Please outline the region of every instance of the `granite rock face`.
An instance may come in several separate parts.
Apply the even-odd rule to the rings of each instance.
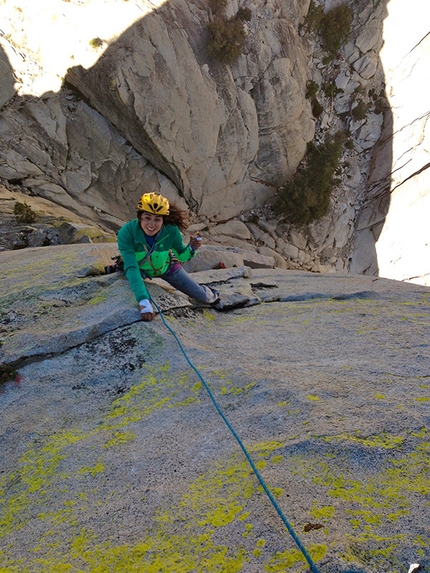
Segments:
[[[305,151],[306,143],[312,139],[315,130],[310,105],[305,98],[307,75],[307,59],[297,29],[300,11],[307,2],[300,3],[286,15],[277,4],[265,8],[263,3],[254,4],[251,21],[246,25],[248,35],[244,54],[230,67],[208,57],[205,45],[207,37],[206,25],[214,17],[206,4],[176,0],[167,3],[123,34],[91,69],[71,68],[66,78],[105,116],[109,117],[134,148],[171,179],[195,210],[215,219],[226,219],[265,201],[271,193],[271,185],[279,184],[293,174]]]
[[[427,90],[430,80],[429,64],[430,56],[430,41],[426,19],[421,17],[428,12],[428,6],[425,1],[416,2],[412,11],[400,0],[390,0],[387,6],[388,14],[383,23],[384,44],[380,52],[389,107],[385,114],[382,135],[374,149],[365,200],[357,222],[357,235],[356,246],[351,265],[351,272],[379,275],[395,279],[430,284],[430,227],[428,223],[428,215],[430,211],[430,194],[429,111]]]
[[[189,206],[213,244],[243,247],[235,232],[230,238],[212,227],[233,218],[249,224],[255,248],[274,251],[278,266],[322,272],[353,272],[428,283],[428,129],[427,94],[429,50],[425,14],[427,0],[417,0],[413,9],[399,0],[346,2],[355,12],[350,38],[334,59],[327,58],[319,37],[301,26],[310,1],[249,3],[252,20],[245,22],[247,36],[242,55],[230,66],[212,59],[207,50],[207,24],[215,17],[208,4],[200,2],[124,2],[120,8],[111,0],[37,3],[26,0],[2,4],[1,54],[0,177],[9,189],[40,196],[69,210],[71,214],[112,233],[133,215],[137,199],[145,189],[158,190],[183,207]],[[294,173],[310,140],[317,144],[338,130],[346,130],[351,140],[343,152],[327,216],[299,230],[283,221],[273,227],[273,214],[265,211],[278,186]],[[315,82],[321,114],[314,118],[306,94],[308,80]],[[242,5],[231,2],[225,16],[232,17]],[[340,4],[334,0],[323,3],[326,12]]]
[[[217,287],[225,304],[221,310],[201,307],[160,281],[149,281],[148,288],[164,319],[158,314],[152,323],[142,323],[127,280],[120,274],[102,275],[100,269],[115,251],[115,245],[80,244],[0,252],[0,366],[18,369],[18,375],[0,385],[0,513],[1,562],[4,570],[26,572],[112,570],[212,571],[245,573],[265,571],[303,571],[304,558],[258,482],[240,448],[171,333],[171,328],[246,448],[284,514],[321,573],[407,571],[412,564],[419,564],[421,572],[430,570],[426,549],[429,535],[429,431],[428,338],[430,326],[429,288],[366,276],[320,274],[248,267],[203,271],[194,275],[199,282]]]
[[[298,26],[306,11],[308,0],[294,2],[287,9],[276,3],[266,6],[263,2],[253,5],[251,21],[246,23],[247,37],[243,55],[230,67],[210,58],[206,48],[208,22],[215,17],[206,3],[174,0],[151,12],[147,3],[142,2],[142,16],[110,44],[92,66],[70,65],[65,75],[66,84],[78,91],[74,94],[63,89],[57,93],[42,94],[43,100],[22,101],[3,113],[0,128],[3,147],[0,151],[0,177],[20,181],[34,192],[58,201],[98,206],[102,213],[101,220],[116,224],[118,216],[126,220],[136,195],[149,188],[165,192],[172,197],[183,196],[194,211],[212,219],[228,219],[267,200],[274,192],[275,187],[293,174],[314,134],[314,123],[309,102],[305,97],[308,76],[306,51],[298,34]],[[10,34],[37,57],[41,47],[31,44],[32,34],[14,34],[18,25],[29,26],[24,13],[19,16],[13,11],[7,14]],[[74,15],[77,8],[60,2],[58,8]],[[115,19],[114,2],[104,2],[106,8]],[[34,91],[27,66],[23,74]],[[41,9],[37,14],[42,21],[50,16]],[[81,6],[82,19],[86,17],[86,6]],[[48,183],[56,189],[46,189]]]
[[[0,177],[9,188],[0,187],[0,369],[0,567],[13,573],[45,573],[49,571],[130,571],[249,573],[303,570],[304,558],[264,493],[243,454],[168,328],[172,329],[250,453],[277,502],[322,573],[430,571],[429,547],[429,288],[375,277],[379,275],[426,283],[428,260],[428,97],[422,86],[428,79],[427,0],[418,0],[414,7],[399,0],[355,2],[353,37],[329,65],[314,40],[298,29],[310,2],[253,2],[244,54],[229,68],[209,58],[205,49],[206,25],[211,16],[207,3],[122,2],[110,0],[37,2],[3,2],[0,69]],[[158,312],[153,323],[142,323],[128,283],[120,273],[102,274],[117,253],[116,244],[89,243],[114,238],[114,231],[134,213],[138,196],[151,187],[199,215],[189,232],[201,232],[205,245],[187,268],[200,283],[216,287],[223,299],[217,309],[201,306],[156,279],[147,284]],[[339,183],[327,217],[303,230],[278,221],[258,209],[295,170],[316,127],[316,143],[328,132],[347,127],[354,147],[345,151]],[[39,214],[35,222],[16,226],[14,239],[5,239],[16,203],[25,201]],[[323,112],[316,122],[305,97],[307,79],[316,81]],[[228,17],[236,14],[239,3],[228,5]],[[327,0],[326,11],[340,2]],[[249,218],[239,213],[255,207]]]

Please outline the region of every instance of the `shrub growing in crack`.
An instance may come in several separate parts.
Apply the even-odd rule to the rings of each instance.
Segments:
[[[324,15],[321,21],[320,28],[321,35],[324,47],[331,56],[335,57],[341,46],[348,38],[350,34],[353,17],[353,12],[351,8],[343,4],[334,8],[325,14]]]
[[[307,153],[293,178],[278,189],[278,193],[273,206],[275,211],[289,222],[300,227],[322,218],[328,212],[332,191],[338,182],[335,176],[339,169],[339,164],[343,149],[343,145],[347,136],[345,132],[339,132],[318,147],[314,143],[309,144]]]
[[[243,22],[251,20],[252,14],[250,9],[246,7],[239,9],[235,16],[228,18],[222,13],[226,6],[226,0],[210,0],[210,6],[215,18],[214,20],[208,23],[209,39],[207,46],[209,53],[219,61],[226,64],[230,64],[242,54],[244,44],[247,36]]]
[[[8,364],[4,362],[0,365],[0,384],[15,380],[18,374],[16,369],[9,364]]]
[[[16,202],[14,206],[14,214],[18,223],[25,223],[29,224],[34,222],[36,218],[36,213],[32,209],[27,203]]]

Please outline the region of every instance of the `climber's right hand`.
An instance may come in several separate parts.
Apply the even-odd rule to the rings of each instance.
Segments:
[[[144,299],[139,302],[139,309],[142,321],[151,321],[154,319],[155,315],[151,304],[148,299]]]

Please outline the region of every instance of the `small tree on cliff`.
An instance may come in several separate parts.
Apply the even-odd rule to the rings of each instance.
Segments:
[[[343,4],[334,8],[325,14],[321,22],[320,29],[324,47],[328,51],[330,55],[335,56],[338,52],[341,46],[348,38],[350,34],[353,17],[353,12],[351,8]]]
[[[240,8],[235,16],[228,18],[220,14],[219,7],[215,14],[215,19],[207,24],[210,36],[207,46],[209,53],[215,58],[225,64],[230,64],[242,54],[244,44],[247,36],[243,22],[251,20],[251,12],[249,8]]]
[[[289,222],[300,227],[322,218],[328,212],[332,191],[337,183],[335,176],[338,169],[346,136],[345,132],[338,132],[335,136],[320,146],[310,143],[305,157],[292,179],[278,189],[278,193],[274,203],[274,210]]]
[[[317,4],[311,0],[308,12],[304,22],[303,27],[309,32],[314,32],[320,34],[324,49],[328,52],[331,58],[336,56],[342,44],[348,40],[350,34],[353,18],[353,10],[344,4],[339,5],[325,13],[323,5]]]

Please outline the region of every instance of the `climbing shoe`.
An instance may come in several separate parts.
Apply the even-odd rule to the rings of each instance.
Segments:
[[[104,266],[105,274],[109,274],[124,270],[124,262],[120,254],[112,258],[113,261],[116,261],[111,265]]]
[[[117,265],[115,264],[111,265],[108,265],[104,267],[105,274],[109,274],[114,273],[118,271]]]

